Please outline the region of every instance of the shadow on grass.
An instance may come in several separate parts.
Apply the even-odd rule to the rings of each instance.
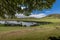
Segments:
[[[41,25],[52,24],[54,23],[50,22],[47,22],[44,21],[40,22],[36,22],[39,23]]]
[[[60,40],[60,36],[58,37],[52,36],[54,37],[50,37],[47,39],[54,40]]]

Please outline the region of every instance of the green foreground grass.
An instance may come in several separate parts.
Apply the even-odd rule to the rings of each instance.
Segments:
[[[33,27],[21,27],[17,26],[13,27],[7,26],[8,27],[4,26],[0,26],[0,40],[50,40],[48,38],[52,36],[59,37],[60,35],[60,19],[22,19],[20,20],[24,20],[31,21],[29,20],[34,21],[38,21],[39,22],[43,21],[48,22],[52,22],[54,24],[46,24]]]

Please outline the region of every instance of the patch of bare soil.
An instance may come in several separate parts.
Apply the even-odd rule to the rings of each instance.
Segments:
[[[51,28],[47,27],[48,28],[34,28],[28,29],[30,28],[26,29],[18,30],[7,32],[0,33],[0,39],[11,37],[21,37],[33,32],[40,32],[44,31],[42,32],[49,31],[55,30],[55,28]]]

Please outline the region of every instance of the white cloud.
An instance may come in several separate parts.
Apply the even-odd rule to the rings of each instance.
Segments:
[[[17,5],[17,7],[21,7],[22,10],[28,8],[28,6],[22,5]]]
[[[25,18],[32,17],[37,18],[41,18],[47,16],[43,13],[37,14],[32,14],[28,16],[22,15],[24,14],[18,14],[18,13],[14,15],[18,18]]]
[[[33,14],[28,17],[40,18],[47,16],[46,15],[42,13],[40,14]]]
[[[26,8],[27,7],[21,7],[22,10]]]
[[[25,18],[26,16],[25,15],[16,13],[15,16],[18,18]]]

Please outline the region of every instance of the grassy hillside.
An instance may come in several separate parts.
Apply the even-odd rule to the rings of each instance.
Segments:
[[[33,18],[21,19],[17,19],[15,20],[28,21],[32,21],[41,22],[43,23],[38,26],[31,27],[27,27],[15,26],[0,26],[0,40],[48,40],[52,38],[55,39],[53,38],[58,39],[59,39],[60,35],[60,19],[56,18],[58,19],[54,18],[50,18],[44,17],[46,18],[39,19]],[[49,25],[48,22],[51,22]],[[12,20],[14,20],[13,18]],[[6,18],[6,20],[7,20],[7,19]],[[10,19],[9,18],[9,20],[10,20]],[[46,24],[46,22],[47,22],[47,23]]]
[[[47,18],[59,18],[60,20],[60,14],[51,14],[47,16],[45,17]]]

